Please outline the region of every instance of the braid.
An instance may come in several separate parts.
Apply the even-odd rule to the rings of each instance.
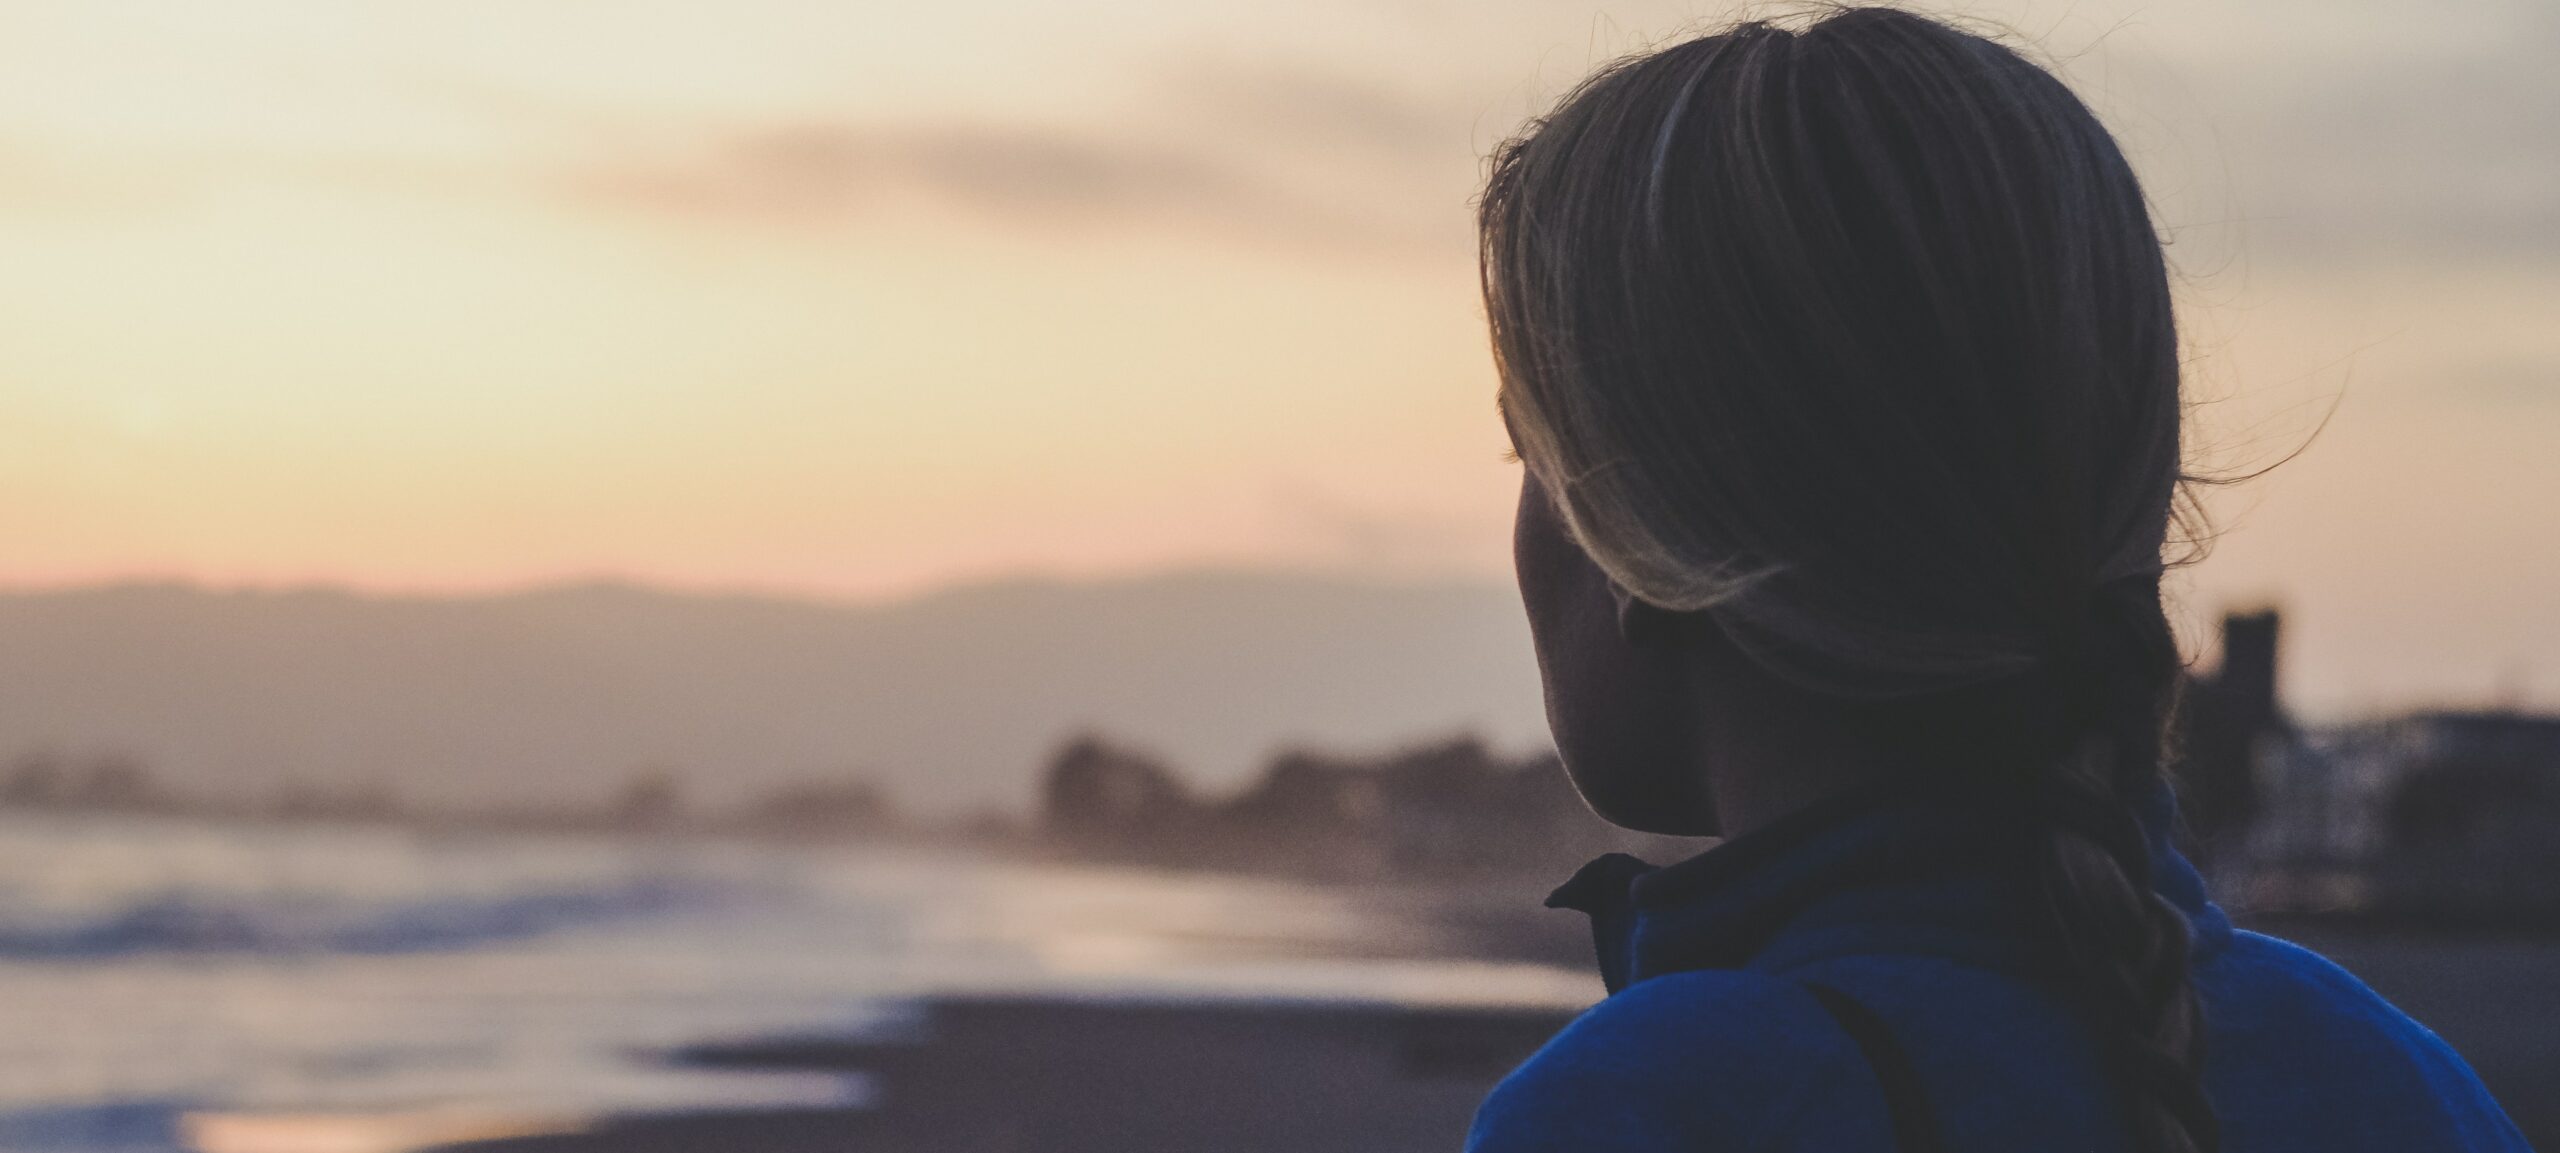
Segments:
[[[2218,1123],[2201,1085],[2206,1037],[2200,1002],[2189,977],[2189,927],[2183,915],[2153,889],[2150,838],[2135,813],[2161,782],[2164,725],[2179,665],[2173,635],[2159,601],[2156,579],[2109,587],[2102,596],[2082,667],[2088,670],[2087,702],[2077,743],[2034,782],[2034,872],[2057,961],[2096,1032],[2103,1058],[2125,1096],[2137,1153],[2217,1153]]]

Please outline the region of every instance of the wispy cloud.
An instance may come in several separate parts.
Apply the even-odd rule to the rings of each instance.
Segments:
[[[1218,146],[1180,137],[1129,137],[1024,123],[802,121],[720,127],[568,163],[551,175],[554,185],[589,207],[632,208],[712,219],[792,226],[858,223],[914,206],[949,209],[1005,224],[1050,228],[1122,227],[1206,229],[1291,241],[1386,249],[1409,247],[1415,240],[1404,219]]]
[[[1367,76],[1342,68],[1298,62],[1202,56],[1182,60],[1166,70],[1160,100],[1197,130],[1223,134],[1256,147],[1311,147],[1361,164],[1474,156],[1469,132],[1478,112],[1472,102],[1424,96],[1393,86],[1386,78]]]
[[[999,215],[1074,218],[1119,214],[1220,213],[1251,209],[1262,196],[1240,173],[1197,153],[1080,137],[1060,131],[1012,125],[878,125],[805,121],[704,131],[654,155],[627,154],[573,166],[567,172],[570,188],[598,199],[680,211],[805,219],[864,211],[896,193],[918,193]]]

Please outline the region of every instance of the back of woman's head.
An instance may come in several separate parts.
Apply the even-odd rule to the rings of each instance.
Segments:
[[[2019,671],[2070,640],[2093,588],[2155,570],[2179,463],[2176,347],[2163,262],[2137,183],[2107,133],[2059,81],[1998,45],[1910,14],[1865,8],[1840,13],[1796,33],[1760,24],[1689,42],[1602,72],[1501,153],[1482,208],[1487,299],[1520,452],[1594,558],[1633,594],[1668,609],[1715,608],[1741,645],[1788,680],[1849,695],[1894,696]]]
[[[2186,969],[2186,923],[2150,889],[2150,842],[2136,815],[2159,784],[2162,724],[2179,659],[2158,595],[2162,550],[2181,483],[2179,365],[2166,269],[2138,182],[2108,133],[2058,79],[1994,42],[1906,12],[1852,8],[1793,29],[1755,22],[1607,68],[1498,153],[1481,209],[1484,285],[1508,418],[1522,459],[1587,555],[1637,601],[1705,616],[1766,672],[1813,693],[1862,702],[1926,764],[2024,803],[2057,966],[2094,1023],[2144,1153],[2213,1148],[2214,1121],[2199,1087],[2203,1030]]]

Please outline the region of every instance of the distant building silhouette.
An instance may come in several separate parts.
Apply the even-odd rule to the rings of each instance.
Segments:
[[[2252,894],[2264,905],[2282,909],[2373,913],[2398,919],[2467,923],[2560,923],[2560,718],[2499,710],[2426,712],[2326,729],[2290,751],[2276,773],[2271,817],[2252,847],[2260,872]]]
[[[2177,774],[2183,793],[2182,814],[2192,835],[2194,852],[2208,868],[2239,850],[2264,811],[2268,760],[2298,736],[2278,699],[2279,614],[2272,610],[2227,614],[2222,621],[2220,663],[2213,673],[2189,681],[2180,701]]]
[[[1145,753],[1111,743],[1090,732],[1070,740],[1053,755],[1043,779],[1042,812],[1043,829],[1072,849],[1116,855],[1161,853],[1192,841],[1197,807],[1172,771]]]
[[[1463,736],[1370,758],[1332,758],[1300,751],[1275,758],[1257,785],[1218,811],[1219,824],[1239,844],[1252,845],[1268,860],[1296,859],[1303,870],[1438,875],[1497,871],[1526,861],[1543,862],[1596,847],[1604,827],[1580,803],[1553,757],[1498,758],[1478,738]]]
[[[2181,702],[2179,738],[2183,810],[2197,855],[2229,904],[2243,913],[2335,913],[2478,923],[2560,919],[2560,719],[2504,711],[2435,711],[2314,729],[2298,727],[2287,715],[2277,694],[2280,620],[2272,610],[2226,616],[2219,668],[2190,682]]]
[[[1666,861],[1695,849],[1690,843],[1625,833],[1605,825],[1581,803],[1552,753],[1506,759],[1468,735],[1362,758],[1291,749],[1276,755],[1256,780],[1231,798],[1213,802],[1194,799],[1164,765],[1089,735],[1071,742],[1053,760],[1046,780],[1043,823],[1054,843],[1083,854],[1164,864],[1268,870],[1333,878],[1446,877],[1525,871],[1556,873],[1602,851],[1645,850]]]

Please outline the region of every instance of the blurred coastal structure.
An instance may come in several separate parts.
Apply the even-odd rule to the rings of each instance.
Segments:
[[[0,772],[0,807],[39,809],[70,809],[116,811],[154,811],[168,808],[173,803],[138,759],[116,753],[75,759],[48,750],[22,754]]]
[[[2560,924],[2560,718],[2505,711],[2429,711],[2318,730],[2275,750],[2264,766],[2269,795],[2268,814],[2251,837],[2252,882],[2245,896],[2255,907],[2286,912],[2357,912],[2401,920],[2476,927]]]
[[[2263,815],[2267,799],[2261,767],[2275,751],[2299,741],[2300,733],[2277,697],[2280,617],[2274,610],[2261,610],[2228,614],[2222,622],[2219,664],[2212,672],[2194,676],[2185,684],[2178,709],[2175,745],[2183,811],[2194,854],[2207,869],[2221,868],[2245,850],[2249,832]]]
[[[2300,724],[2279,696],[2280,615],[2265,609],[2229,614],[2222,623],[2219,662],[2185,684],[2174,732],[2185,841],[2224,903],[2242,915],[2320,915],[2471,926],[2560,925],[2560,718],[2507,711],[2429,711],[2328,726]],[[1090,733],[1065,743],[1043,774],[1039,835],[1049,848],[1075,857],[1168,867],[1264,871],[1335,880],[1442,880],[1517,874],[1556,875],[1599,853],[1624,850],[1663,863],[1696,852],[1705,842],[1633,834],[1605,825],[1577,800],[1552,752],[1506,758],[1467,736],[1363,757],[1294,750],[1277,754],[1245,789],[1218,797],[1199,794],[1164,760]]]
[[[1170,764],[1093,733],[1067,741],[1053,756],[1042,779],[1041,829],[1052,847],[1080,857],[1167,866],[1265,870],[1331,878],[1442,878],[1567,869],[1601,852],[1628,851],[1663,864],[1695,852],[1706,842],[1628,833],[1603,823],[1579,801],[1553,752],[1505,758],[1469,736],[1362,757],[1284,750],[1243,791],[1222,797],[1196,795]],[[2270,805],[2296,803],[2293,793],[2277,796],[2268,785],[2270,764],[2300,764],[2304,734],[2283,709],[2277,693],[2280,618],[2272,609],[2227,616],[2218,668],[2190,679],[2181,698],[2176,742],[2184,818],[2195,854],[2215,877],[2246,878],[2256,868],[2252,851]]]
[[[2327,726],[2297,726],[2282,709],[2276,690],[2279,618],[2270,610],[2225,617],[2220,668],[2191,682],[2182,706],[2180,776],[2191,840],[2226,902],[2241,913],[2345,915],[2474,927],[2560,924],[2560,718],[2506,710],[2430,710]]]
[[[1275,756],[1244,791],[1216,799],[1194,795],[1164,763],[1095,735],[1072,739],[1054,755],[1043,780],[1042,828],[1053,847],[1083,857],[1162,865],[1262,870],[1333,879],[1440,879],[1567,870],[1600,853],[1625,850],[1665,862],[1697,850],[1689,840],[1629,833],[1606,825],[1580,802],[1552,752],[1506,759],[1473,737],[1460,737],[1363,758],[1290,749]]]

